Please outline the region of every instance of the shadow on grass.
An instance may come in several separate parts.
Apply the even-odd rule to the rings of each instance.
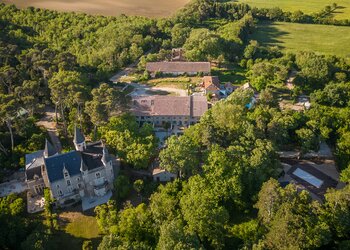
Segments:
[[[54,249],[73,250],[81,250],[84,241],[91,241],[93,245],[93,249],[97,249],[97,248],[101,241],[102,240],[102,236],[100,237],[88,239],[80,237],[76,237],[64,231],[60,230],[53,234],[51,239],[50,241],[50,245],[54,246]]]
[[[336,10],[340,10],[338,9],[342,10],[340,9],[346,9],[348,7],[341,6],[337,6]]]
[[[147,89],[146,94],[153,95],[167,95],[171,94],[170,92],[161,90],[148,90]]]
[[[227,82],[238,84],[244,83],[246,80],[245,73],[246,75],[246,70],[236,64],[230,64],[228,65],[224,65],[220,68],[216,68],[212,69],[212,75],[218,76],[220,80],[222,83]]]
[[[252,41],[253,40],[257,40],[261,45],[266,46],[276,46],[276,45],[282,48],[284,48],[285,47],[281,44],[283,43],[279,38],[285,35],[290,34],[288,32],[279,30],[278,27],[280,24],[269,22],[263,22],[258,25],[258,27],[255,31],[251,36]]]
[[[50,241],[50,245],[54,245],[54,249],[73,250],[81,250],[83,245],[84,241],[92,241],[93,249],[97,249],[97,248],[101,241],[103,236],[98,233],[94,234],[90,236],[85,236],[86,232],[83,232],[82,236],[81,228],[87,227],[91,227],[91,224],[89,224],[89,219],[87,222],[87,217],[95,217],[94,209],[92,209],[82,212],[81,202],[74,205],[63,209],[57,210],[59,216],[58,218],[59,230],[54,232]],[[74,228],[68,229],[69,226],[73,226]],[[91,235],[91,232],[87,232],[87,235]]]
[[[338,6],[328,14],[327,17],[336,18],[334,17],[338,14],[342,14],[345,12],[341,10],[346,9],[346,7],[342,6]]]

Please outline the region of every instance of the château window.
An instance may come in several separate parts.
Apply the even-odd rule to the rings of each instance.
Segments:
[[[60,188],[60,185],[58,184],[55,186],[58,188]]]
[[[64,175],[65,179],[67,177],[69,177],[69,173],[66,171],[65,170]]]
[[[67,180],[67,186],[70,186],[71,185],[71,181],[69,180]]]
[[[97,179],[101,177],[101,175],[98,171],[96,174],[96,177]]]

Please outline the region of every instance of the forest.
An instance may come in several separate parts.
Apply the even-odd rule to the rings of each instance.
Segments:
[[[350,249],[350,61],[346,58],[305,51],[284,54],[276,47],[266,47],[249,38],[257,23],[264,20],[349,26],[350,19],[336,20],[328,17],[325,9],[316,14],[292,13],[277,9],[260,9],[244,4],[225,1],[195,0],[171,17],[158,19],[130,16],[109,17],[52,11],[33,8],[19,9],[12,5],[0,4],[0,177],[24,167],[24,155],[43,148],[47,132],[36,125],[48,106],[54,108],[64,149],[68,150],[74,146],[69,143],[76,123],[92,138],[106,140],[111,152],[118,154],[125,164],[136,169],[145,169],[153,159],[159,157],[161,168],[181,174],[179,179],[146,192],[142,185],[136,188],[142,196],[152,195],[137,207],[124,203],[129,183],[122,174],[116,180],[117,193],[114,200],[95,209],[97,221],[104,238],[97,249]],[[246,77],[254,88],[260,92],[260,97],[253,110],[246,106],[254,95],[253,90],[239,90],[215,105],[202,117],[200,123],[188,128],[182,136],[169,138],[165,149],[158,152],[156,139],[149,124],[139,127],[134,117],[127,112],[129,99],[125,93],[107,80],[112,74],[140,58],[139,71],[141,77],[149,77],[144,70],[146,61],[166,60],[174,47],[183,47],[188,61],[209,61],[217,63],[238,65],[246,71]],[[345,188],[338,190],[328,189],[323,202],[314,201],[306,191],[299,192],[293,184],[283,188],[276,180],[282,171],[277,151],[299,148],[303,153],[318,149],[321,142],[326,142],[333,149]],[[25,216],[24,197],[11,195],[0,199],[0,249],[56,249],[51,240],[57,230],[56,215],[49,203],[45,206],[45,224],[37,223],[36,219]],[[282,110],[278,104],[278,92],[292,71],[297,72],[290,98],[294,100],[302,94],[310,95],[312,108],[304,112]]]

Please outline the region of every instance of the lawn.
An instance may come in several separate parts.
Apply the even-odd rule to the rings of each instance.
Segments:
[[[65,228],[65,232],[75,237],[80,238],[91,239],[99,237],[99,230],[96,219],[94,216],[88,216],[81,213],[75,212],[68,212],[60,214],[60,218],[63,218],[68,220],[68,224]]]
[[[52,240],[54,245],[55,244],[59,249],[80,250],[84,241],[91,240],[95,249],[96,249],[98,245],[101,240],[101,236],[99,230],[95,217],[86,215],[80,212],[63,212],[59,214],[59,220],[60,230],[54,233],[54,237]]]
[[[245,78],[246,71],[238,65],[234,64],[230,64],[228,65],[224,65],[219,68],[215,67],[212,68],[212,70],[211,74],[219,77],[220,81],[223,82],[230,82],[237,85],[244,84],[246,81],[246,76]]]
[[[267,46],[277,46],[286,51],[290,51],[294,52],[299,51],[314,51],[323,54],[330,54],[350,58],[350,27],[345,27],[326,25],[304,24],[277,22],[264,22],[259,24],[257,30],[251,35],[250,39],[256,40],[261,44]]]
[[[315,12],[319,12],[322,9],[327,5],[332,5],[332,3],[337,3],[339,7],[334,14],[334,18],[339,19],[350,19],[350,0],[238,0],[238,2],[246,3],[252,6],[260,8],[268,8],[279,7],[285,11],[291,11],[291,12],[299,10],[303,11],[305,13],[310,14]]]
[[[153,79],[148,80],[148,81],[145,83],[154,87],[166,87],[173,88],[182,89],[186,90],[189,84],[190,85],[191,84],[195,86],[196,85],[200,83],[202,79],[201,77],[184,77],[181,76],[177,77],[165,77]]]

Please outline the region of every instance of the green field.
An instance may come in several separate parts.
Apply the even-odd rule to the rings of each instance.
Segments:
[[[270,46],[277,46],[286,51],[314,51],[323,54],[330,54],[350,58],[350,27],[345,27],[325,25],[303,24],[276,22],[266,22],[258,24],[258,27],[255,32],[251,35],[250,39],[258,41],[261,45]]]
[[[350,19],[350,0],[238,0],[238,2],[243,2],[255,7],[262,8],[268,8],[279,7],[285,11],[291,11],[291,12],[299,10],[303,11],[305,13],[310,14],[316,12],[318,12],[322,9],[327,5],[331,5],[333,3],[337,3],[339,7],[334,14],[334,18],[339,19]]]

